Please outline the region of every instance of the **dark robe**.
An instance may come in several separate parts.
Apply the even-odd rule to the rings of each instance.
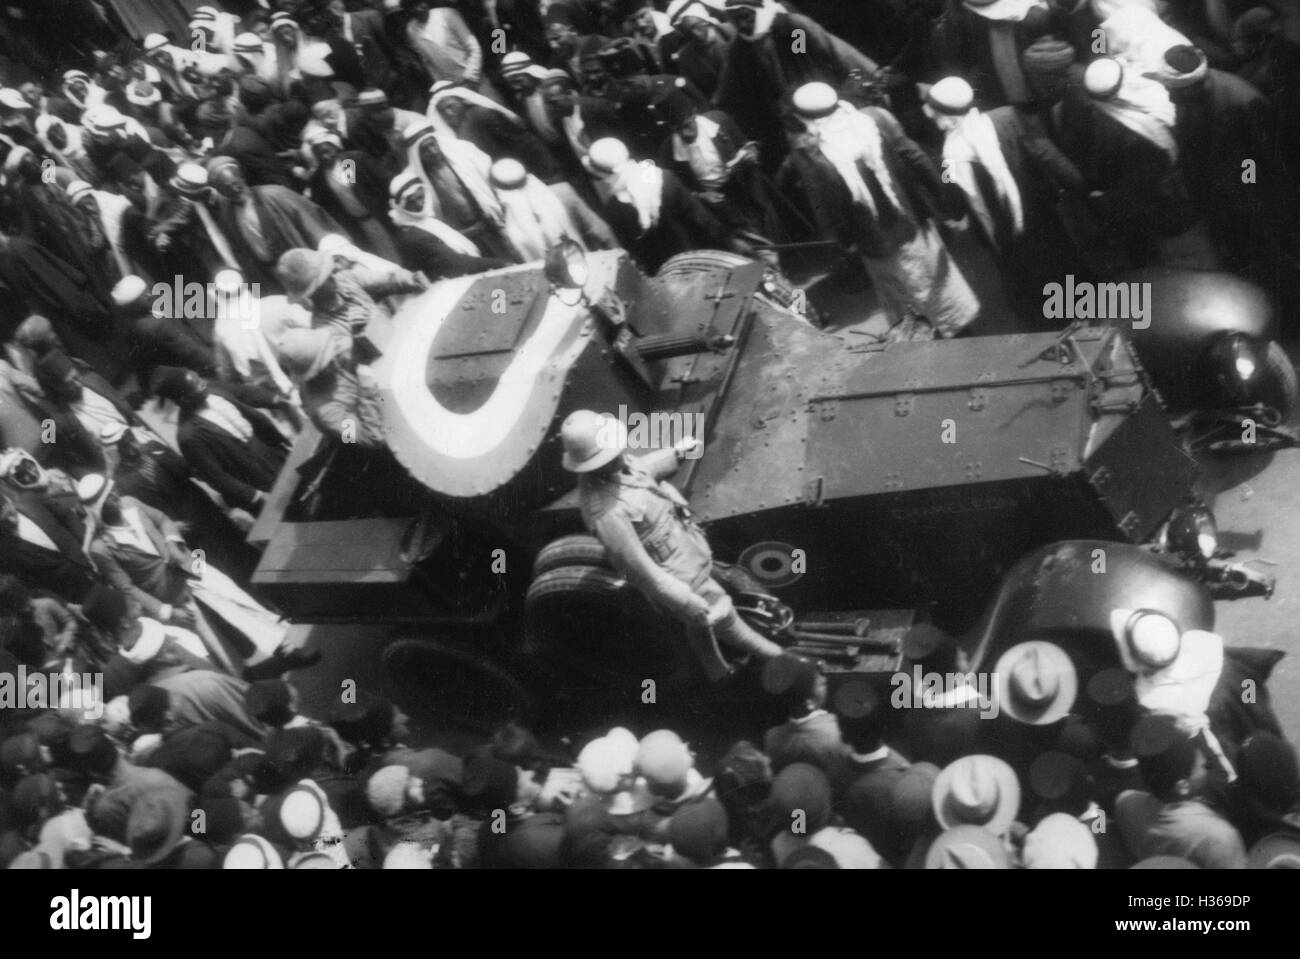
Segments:
[[[1105,236],[1123,244],[1137,266],[1158,260],[1158,240],[1163,237],[1173,237],[1189,229],[1201,215],[1172,159],[1162,148],[1105,114],[1080,91],[1068,91],[1059,116],[1053,120],[1053,140],[1079,169],[1088,188],[1104,194],[1092,210]]]
[[[510,265],[512,261],[496,258],[475,257],[455,251],[440,239],[427,231],[414,226],[400,226],[395,232],[397,247],[401,257],[401,265],[410,270],[422,272],[431,280],[477,273]]]
[[[715,104],[734,118],[740,126],[762,145],[765,169],[774,170],[788,153],[781,114],[791,92],[803,84],[820,80],[839,89],[855,69],[869,75],[876,71],[877,65],[857,49],[825,30],[814,21],[800,14],[780,13],[774,18],[771,30],[763,39],[752,42],[739,37],[731,44],[714,99]]]
[[[81,602],[97,578],[95,571],[83,549],[84,526],[72,507],[56,499],[34,492],[17,493],[6,490],[3,494],[10,499],[18,511],[34,522],[54,543],[58,549],[52,551],[21,539],[15,531],[0,525],[0,570],[18,575],[32,587],[49,590],[74,603]]]
[[[158,316],[151,310],[146,310],[122,324],[130,331],[132,366],[140,383],[148,383],[155,366],[178,366],[193,370],[206,378],[214,378],[216,373],[213,339],[212,320],[206,318]]]
[[[248,579],[256,565],[258,554],[227,514],[192,480],[189,466],[181,455],[160,442],[150,441],[142,444],[138,456],[120,460],[113,477],[117,489],[123,496],[130,496],[182,522],[186,528],[186,539],[193,547],[203,549],[212,564],[237,580]]]
[[[291,130],[294,136],[299,135],[308,118],[306,108],[295,102],[296,110],[291,110],[289,105],[273,105],[256,116],[237,121],[214,153],[238,159],[249,186],[274,185],[291,188],[296,185],[292,172],[292,163],[276,155],[287,148],[283,137]]]
[[[698,249],[729,249],[730,241],[726,228],[682,183],[672,171],[664,170],[661,202],[658,221],[643,234],[636,209],[631,205],[612,197],[605,206],[604,217],[624,247],[646,273],[655,273],[666,260],[677,254]]]
[[[258,410],[238,399],[233,392],[220,384],[209,383],[208,392],[224,397],[234,405],[254,429],[252,438],[246,443],[210,421],[188,410],[182,412],[177,432],[179,449],[192,467],[197,477],[210,485],[232,506],[252,510],[256,491],[268,492],[274,483],[287,455],[286,442],[271,420]]]
[[[364,216],[358,216],[346,209],[329,182],[325,167],[319,166],[310,180],[311,199],[327,216],[347,228],[354,242],[368,250],[372,242],[360,226],[361,222],[367,219],[373,221],[370,227],[388,231],[388,185],[392,178],[385,170],[381,162],[362,150],[348,150],[340,154],[340,161],[351,161],[355,175],[351,192],[365,210]],[[380,250],[370,250],[378,254]]]
[[[959,213],[960,207],[944,194],[938,170],[922,149],[904,133],[897,120],[885,110],[870,108],[866,111],[877,122],[881,135],[883,157],[902,207],[895,207],[886,196],[878,180],[861,161],[858,170],[872,191],[878,213],[874,218],[853,202],[849,189],[833,165],[813,146],[796,146],[778,176],[778,185],[783,193],[801,198],[823,237],[839,241],[845,247],[856,245],[862,256],[886,257],[916,236],[917,229],[924,220],[940,221]]]
[[[286,187],[269,184],[250,188],[251,199],[256,209],[263,239],[268,253],[267,259],[258,255],[244,234],[234,203],[227,201],[220,206],[217,221],[234,254],[244,268],[245,277],[279,289],[279,282],[275,275],[275,266],[282,254],[293,248],[316,248],[323,237],[330,234],[344,234],[345,230],[318,205]]]
[[[457,132],[458,137],[475,145],[495,161],[505,158],[514,159],[523,164],[527,171],[546,183],[553,183],[563,178],[563,169],[556,157],[541,139],[527,127],[514,122],[498,111],[486,107],[470,105],[466,110],[461,128]]]
[[[7,248],[0,248],[0,281],[8,290],[8,295],[26,300],[26,310],[47,316],[70,354],[83,358],[114,380],[124,360],[122,344],[114,341],[114,325],[110,305],[101,295],[90,277],[74,266],[33,241],[20,236],[8,238]]]
[[[787,215],[797,215],[779,196],[758,165],[747,163],[734,168],[720,192],[722,203],[705,201],[713,213],[729,228],[752,231],[772,240],[783,240],[788,232],[777,204],[788,208]],[[702,115],[720,126],[713,142],[722,162],[729,162],[748,140],[733,119],[720,111],[710,111]],[[673,171],[681,181],[697,193],[711,189],[697,182],[688,162],[677,162],[674,158],[674,135],[668,134],[658,152],[659,166]]]
[[[1209,224],[1227,266],[1235,270],[1256,270],[1262,280],[1274,274],[1283,255],[1278,242],[1294,219],[1294,192],[1275,159],[1268,103],[1259,91],[1238,76],[1211,68],[1202,84],[1171,92],[1176,106],[1175,136],[1179,146],[1179,167],[1191,195],[1203,201]],[[1256,165],[1254,182],[1243,182],[1243,161],[1250,158]]]
[[[992,34],[1000,26],[1000,22],[991,20],[954,3],[934,27],[932,42],[941,72],[939,76],[956,75],[965,77],[975,91],[977,105],[984,110],[1014,102],[1027,102],[1029,91],[1028,80],[1024,80],[1023,94],[1007,88],[999,74]],[[1066,36],[1069,26],[1063,14],[1048,8],[1034,8],[1010,29],[1017,53],[1022,54],[1027,47],[1045,35]]]

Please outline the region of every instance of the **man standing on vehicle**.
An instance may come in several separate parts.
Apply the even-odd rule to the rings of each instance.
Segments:
[[[781,653],[781,647],[760,635],[740,618],[726,592],[713,576],[712,553],[704,533],[693,520],[685,499],[675,487],[659,478],[671,474],[699,440],[691,440],[637,459],[627,456],[627,427],[611,416],[580,409],[567,417],[561,428],[564,469],[579,474],[580,509],[585,526],[604,546],[614,567],[655,606],[687,626],[692,645],[712,680],[723,679],[729,672],[717,649],[716,640],[767,660]]]

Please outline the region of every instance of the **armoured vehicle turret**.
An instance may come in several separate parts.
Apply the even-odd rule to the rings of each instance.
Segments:
[[[954,631],[970,627],[1004,574],[1026,551],[1068,538],[1144,544],[1193,499],[1194,462],[1181,447],[1125,333],[1110,327],[1072,327],[1064,332],[901,343],[824,332],[806,320],[800,293],[761,263],[710,250],[678,257],[647,278],[619,250],[591,254],[561,249],[542,262],[441,282],[411,301],[369,338],[383,355],[373,366],[383,393],[388,450],[412,489],[363,491],[364,508],[332,513],[331,502],[357,502],[357,477],[330,471],[327,440],[310,430],[300,441],[252,535],[267,546],[253,583],[297,621],[370,623],[387,646],[390,665],[463,714],[523,699],[521,677],[551,676],[539,662],[601,682],[692,674],[673,632],[604,562],[598,543],[583,534],[572,477],[560,467],[559,424],[576,408],[609,412],[629,425],[633,455],[692,436],[702,444],[674,478],[709,535],[717,559],[737,565],[733,579],[751,614],[844,669],[887,668],[909,626],[923,617]],[[786,607],[798,610],[802,632],[792,632]],[[465,690],[485,681],[493,691],[471,697]]]

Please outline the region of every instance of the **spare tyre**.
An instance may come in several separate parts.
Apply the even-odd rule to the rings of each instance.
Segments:
[[[487,733],[511,721],[527,722],[533,712],[533,699],[521,683],[505,669],[465,645],[429,636],[405,635],[389,643],[383,652],[383,665],[395,702],[419,721],[433,724],[448,723]]]
[[[573,534],[561,537],[549,543],[539,551],[533,565],[533,574],[534,578],[557,568],[568,566],[610,567],[605,549],[596,537],[586,534]]]
[[[660,685],[680,679],[687,664],[682,658],[685,643],[681,626],[659,612],[612,570],[590,566],[566,566],[545,571],[532,582],[525,597],[525,616],[531,640],[553,657],[558,665],[577,674],[619,685],[653,679]]]

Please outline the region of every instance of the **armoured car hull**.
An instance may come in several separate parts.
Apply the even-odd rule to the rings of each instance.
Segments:
[[[425,495],[420,515],[323,516],[304,505],[303,487],[350,480],[299,468],[319,461],[319,435],[303,439],[257,528],[268,547],[254,580],[292,617],[499,626],[496,649],[514,657],[533,558],[549,541],[581,529],[572,477],[560,468],[558,425],[573,409],[590,408],[628,417],[666,416],[702,441],[702,456],[686,461],[674,481],[686,494],[722,560],[740,561],[761,586],[797,608],[830,611],[930,605],[948,625],[968,625],[1006,571],[1027,550],[1067,537],[1140,543],[1192,495],[1193,472],[1126,337],[1112,328],[900,344],[860,342],[816,329],[797,312],[799,298],[759,263],[707,251],[670,260],[655,278],[644,278],[619,251],[590,255],[582,287],[556,285],[539,263],[444,282],[409,302],[386,329],[370,331],[384,357],[375,365],[384,395],[389,450]],[[629,452],[665,445],[663,435]],[[543,647],[562,639],[533,635]]]

